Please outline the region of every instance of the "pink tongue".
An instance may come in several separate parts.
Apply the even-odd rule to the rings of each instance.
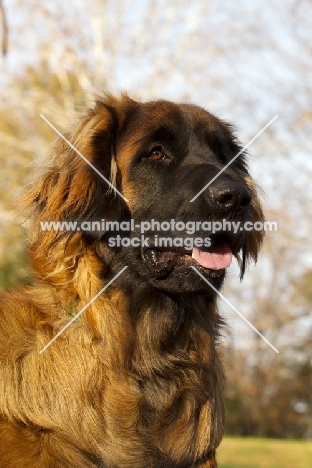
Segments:
[[[217,270],[224,269],[230,266],[232,259],[232,253],[228,244],[225,243],[214,247],[211,247],[207,250],[202,250],[197,247],[193,247],[192,256],[199,264],[205,268],[208,268],[213,270]]]

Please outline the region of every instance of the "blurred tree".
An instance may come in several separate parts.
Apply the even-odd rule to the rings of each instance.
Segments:
[[[275,354],[260,337],[247,328],[240,327],[238,333],[232,331],[227,341],[227,357],[226,362],[228,382],[227,393],[228,420],[227,431],[239,435],[249,435],[279,437],[312,437],[312,399],[311,395],[312,383],[312,336],[311,318],[312,299],[311,292],[312,278],[311,269],[301,273],[297,263],[298,249],[291,249],[287,240],[292,238],[288,234],[295,229],[296,221],[288,217],[287,213],[274,213],[274,218],[279,220],[279,236],[268,233],[265,248],[257,273],[251,277],[242,290],[239,303],[246,306],[239,310],[279,349],[279,355]],[[227,297],[231,297],[234,304],[238,299],[237,294],[231,290],[232,282],[227,286]],[[304,233],[301,241],[304,243]]]
[[[35,67],[28,67],[21,78],[15,80],[10,92],[3,98],[0,114],[0,138],[2,143],[0,147],[0,164],[2,168],[2,176],[0,184],[0,289],[15,285],[19,281],[29,281],[29,271],[27,267],[25,247],[25,237],[26,226],[20,225],[22,218],[18,219],[13,216],[14,209],[12,203],[18,199],[27,189],[28,185],[41,173],[48,162],[44,156],[49,147],[49,142],[53,141],[56,137],[55,133],[44,123],[39,114],[41,113],[55,122],[62,131],[76,114],[75,110],[85,104],[86,94],[79,85],[75,74],[65,72],[60,75],[50,68],[49,64],[44,61]]]

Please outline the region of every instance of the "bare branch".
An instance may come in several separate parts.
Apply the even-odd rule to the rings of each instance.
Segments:
[[[2,53],[4,57],[7,53],[8,49],[8,28],[6,14],[3,4],[3,2],[4,1],[0,0],[0,13],[1,17],[0,20],[2,24],[2,44],[1,49],[2,47]]]

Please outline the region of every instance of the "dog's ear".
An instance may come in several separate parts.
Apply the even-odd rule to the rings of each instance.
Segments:
[[[246,183],[251,194],[251,203],[249,213],[248,221],[252,223],[253,228],[251,231],[247,231],[246,234],[245,244],[242,250],[242,256],[240,264],[241,271],[240,274],[240,278],[243,278],[248,260],[252,260],[256,263],[258,256],[264,237],[264,223],[265,219],[261,203],[258,196],[259,188],[249,175],[246,179]]]
[[[103,97],[98,97],[93,108],[91,108],[71,134],[64,135],[71,145],[59,137],[52,151],[52,163],[28,198],[28,202],[32,205],[36,214],[43,221],[75,221],[79,222],[98,219],[102,217],[109,218],[122,204],[122,198],[117,195],[114,189],[119,183],[119,178],[115,155],[116,143],[127,113],[133,102],[124,94],[119,99],[107,95]],[[109,180],[112,185],[107,184]]]
[[[115,192],[114,187],[118,188],[119,176],[115,158],[115,150],[117,141],[124,124],[127,115],[135,103],[125,95],[117,98],[108,95],[97,97],[94,105],[80,121],[71,133],[64,135],[68,142],[60,138],[56,141],[50,156],[51,161],[43,175],[33,189],[22,199],[21,204],[29,213],[30,218],[29,229],[29,241],[30,259],[35,269],[41,277],[51,274],[55,276],[58,268],[63,271],[69,266],[64,263],[73,263],[82,253],[89,241],[88,225],[83,231],[73,228],[68,230],[68,225],[55,229],[50,223],[74,223],[81,224],[110,218],[117,219],[120,214],[126,207],[126,202]],[[97,230],[93,235],[99,237],[102,233]],[[65,275],[61,274],[59,281],[65,281]],[[108,184],[105,179],[111,180],[113,186]]]

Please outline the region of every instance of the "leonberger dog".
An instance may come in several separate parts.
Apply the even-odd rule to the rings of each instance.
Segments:
[[[24,199],[29,213],[29,232],[28,251],[33,273],[33,285],[2,293],[0,304],[0,468],[217,468],[215,452],[224,432],[224,377],[220,352],[220,328],[223,323],[216,306],[218,291],[222,286],[232,255],[237,258],[243,275],[247,259],[256,260],[263,236],[262,230],[208,230],[209,221],[244,222],[264,221],[256,186],[248,172],[244,153],[230,126],[202,108],[189,104],[178,104],[163,100],[139,103],[123,94],[119,96],[99,95],[75,128],[54,144],[49,165],[33,189]],[[45,222],[77,222],[78,229],[44,229]],[[180,228],[183,224],[197,227],[192,236]],[[210,185],[197,197],[198,192],[210,181]],[[158,242],[161,235],[166,239],[166,245]]]

